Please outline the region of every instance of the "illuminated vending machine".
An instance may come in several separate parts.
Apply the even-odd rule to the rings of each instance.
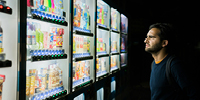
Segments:
[[[117,11],[118,10],[111,7],[111,42],[110,40],[111,45],[110,48],[111,46],[110,50],[111,48],[110,52],[111,50],[110,55],[111,55],[110,58],[110,72],[115,73],[120,69],[120,13]],[[116,92],[116,77],[115,75],[111,77],[111,94],[110,98],[113,99],[115,98]]]
[[[111,9],[111,40],[110,42],[111,44],[110,48],[111,62],[110,67],[111,65],[110,69],[110,72],[117,70],[120,68],[119,56],[120,50],[120,14],[116,9],[112,8]]]
[[[66,94],[70,91],[70,85],[69,68],[71,64],[70,59],[71,55],[70,46],[70,26],[67,24],[70,23],[70,0],[27,0],[26,3],[27,6],[23,6],[23,1],[20,2],[21,6],[21,21],[25,19],[26,31],[21,33],[21,39],[26,38],[25,44],[25,52],[21,52],[22,58],[24,54],[26,59],[22,59],[21,63],[25,63],[25,76],[26,76],[25,81],[26,85],[25,86],[25,98],[21,92],[20,100],[50,100],[58,98]],[[25,17],[23,15],[22,9],[25,9],[27,12]],[[21,25],[21,29],[23,30],[23,25]],[[25,77],[23,75],[22,74],[21,78]],[[22,69],[20,73],[23,73]],[[19,84],[23,84],[21,81]]]
[[[128,19],[125,15],[121,14],[121,33],[120,31],[121,35],[120,33],[121,37],[121,40],[120,47],[121,45],[120,49],[121,47],[120,51],[121,49],[120,53],[121,57],[120,55],[120,67],[121,65],[120,75],[118,76],[121,76],[117,79],[119,79],[117,86],[118,87],[120,92],[124,92],[122,91],[127,87],[128,83],[127,85],[128,81],[128,75],[127,77],[128,71],[127,72],[128,68],[128,67],[127,63],[128,65],[127,61],[128,61],[127,57],[128,51],[127,52],[128,48],[127,44],[128,40]]]
[[[120,55],[121,53],[121,66],[122,68],[126,66],[127,64],[127,41],[128,37],[127,39],[128,35],[127,37],[128,31],[128,19],[125,15],[121,14],[121,42],[120,46],[121,50],[120,53],[121,51]]]
[[[91,84],[95,81],[95,47],[95,22],[96,0],[73,0],[73,55],[72,78],[72,92],[76,92],[73,94],[75,94],[80,90],[81,92],[76,95],[71,99],[78,100],[84,100],[86,97],[85,91],[81,91],[82,90]]]
[[[18,63],[18,46],[17,48],[18,42],[18,23],[17,25],[18,13],[17,11],[18,7],[18,0],[0,0],[0,100],[17,100],[17,89],[18,91],[17,84],[17,79],[18,73],[17,75]]]
[[[109,74],[110,70],[109,59],[111,58],[109,57],[110,51],[110,18],[110,6],[103,1],[101,0],[97,0],[97,16],[96,37],[96,81],[98,81],[104,78]],[[105,82],[103,81],[101,82],[97,82],[100,84],[96,85],[99,87],[97,91],[97,100],[104,100],[104,86]]]

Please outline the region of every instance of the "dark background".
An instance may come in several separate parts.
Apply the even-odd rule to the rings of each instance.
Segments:
[[[200,41],[199,36],[200,38],[200,31],[199,33],[200,25],[199,21],[200,15],[200,7],[198,6],[198,2],[196,2],[188,0],[184,1],[185,0],[153,0],[155,1],[149,0],[104,0],[112,7],[117,8],[117,10],[123,14],[128,17],[128,65],[130,69],[130,77],[135,80],[137,81],[133,81],[132,84],[136,84],[145,81],[149,81],[150,71],[150,65],[153,60],[151,54],[145,52],[144,50],[145,44],[144,45],[144,40],[148,31],[149,26],[152,24],[160,22],[170,23],[174,25],[176,27],[178,38],[177,36],[178,43],[176,47],[178,52],[184,59],[184,60],[193,59],[191,62],[198,60],[199,62],[199,58],[197,58],[200,52],[199,51],[198,45]]]

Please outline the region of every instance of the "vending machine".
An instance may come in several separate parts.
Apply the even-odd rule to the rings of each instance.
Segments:
[[[110,90],[109,87],[110,86],[104,86],[109,84],[105,84],[107,80],[104,79],[108,77],[110,70],[110,35],[110,9],[111,9],[109,5],[102,0],[97,0],[97,23],[96,28],[97,32],[96,33],[96,78],[97,84],[96,88],[97,94],[97,100],[102,100],[106,99],[106,98],[108,94],[103,94],[106,93]]]
[[[70,28],[71,21],[70,0],[27,0],[26,2],[21,0],[20,4],[21,4],[20,8],[21,16],[20,21],[25,21],[20,25],[21,29],[26,31],[21,33],[21,38],[20,36],[21,41],[26,40],[24,45],[20,47],[26,51],[21,51],[22,58],[25,56],[25,59],[22,59],[21,63],[26,64],[23,66],[21,66],[24,70],[21,71],[22,75],[20,80],[26,83],[25,87],[21,86],[20,100],[34,100],[51,99],[55,99],[65,94],[69,93],[71,84],[70,80],[71,50],[71,40],[70,42],[71,34],[71,26]],[[25,14],[21,14],[23,9],[26,11]],[[27,6],[23,6],[24,3]],[[21,94],[25,92],[25,95]],[[23,84],[22,82],[18,84]]]
[[[96,61],[95,52],[95,34],[96,30],[95,28],[96,22],[95,24],[96,17],[95,19],[96,5],[96,0],[73,0],[73,55],[72,74],[72,92],[77,92],[73,94],[79,93],[76,95],[75,95],[73,99],[76,100],[85,100],[83,99],[87,98],[86,91],[84,88],[90,85],[95,82],[95,65]]]
[[[97,34],[96,41],[96,58],[97,56],[96,63],[96,74],[97,80],[102,76],[108,74],[109,72],[109,61],[110,45],[110,15],[109,17],[110,13],[110,6],[103,1],[101,0],[97,0],[97,24],[96,29],[97,31],[96,36]]]
[[[117,86],[116,86],[118,82],[116,79],[118,78],[118,73],[116,73],[120,68],[120,14],[117,10],[117,9],[111,7],[111,39],[110,43],[111,43],[110,63],[111,61],[110,66],[110,72],[112,73],[111,78],[111,89],[110,93],[111,91],[110,99],[115,99],[116,94]]]
[[[128,44],[127,46],[128,40],[128,19],[125,15],[121,14],[121,29],[120,34],[121,32],[120,36],[121,34],[120,39],[121,39],[120,42],[120,65],[121,67],[119,75],[118,73],[119,78],[118,76],[117,81],[118,81],[116,85],[118,89],[117,94],[119,94],[123,92],[125,92],[125,88],[129,85],[128,82],[129,81],[128,78],[130,76],[126,75],[128,74],[128,69],[127,65],[128,65],[127,61],[128,51],[127,52],[128,48]]]
[[[118,10],[111,7],[111,39],[110,44],[111,44],[110,48],[110,52],[111,58],[110,56],[111,61],[110,68],[110,72],[112,72],[112,71],[120,69],[120,54],[119,56],[120,52],[120,13],[117,11]]]
[[[120,52],[121,56],[121,67],[125,67],[127,64],[127,49],[128,51],[127,47],[128,49],[127,44],[128,39],[127,41],[128,37],[127,39],[128,35],[128,19],[125,15],[121,14],[121,42],[120,46],[121,50]]]
[[[17,81],[18,73],[17,75],[18,65],[18,46],[17,48],[18,42],[18,26],[17,22],[18,16],[19,13],[17,12],[18,6],[18,0],[0,0],[0,100],[17,100],[17,89],[18,91],[17,85]]]

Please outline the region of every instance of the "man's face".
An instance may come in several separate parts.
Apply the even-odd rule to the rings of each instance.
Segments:
[[[147,52],[152,53],[156,53],[162,49],[162,42],[160,41],[160,37],[158,35],[160,32],[160,30],[156,28],[151,28],[153,29],[149,30],[148,34],[147,32],[147,37],[145,39],[144,43],[146,43],[145,50]]]

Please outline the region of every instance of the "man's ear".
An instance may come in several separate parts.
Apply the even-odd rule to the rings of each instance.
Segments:
[[[163,40],[162,43],[162,47],[166,47],[168,44],[168,40]]]

